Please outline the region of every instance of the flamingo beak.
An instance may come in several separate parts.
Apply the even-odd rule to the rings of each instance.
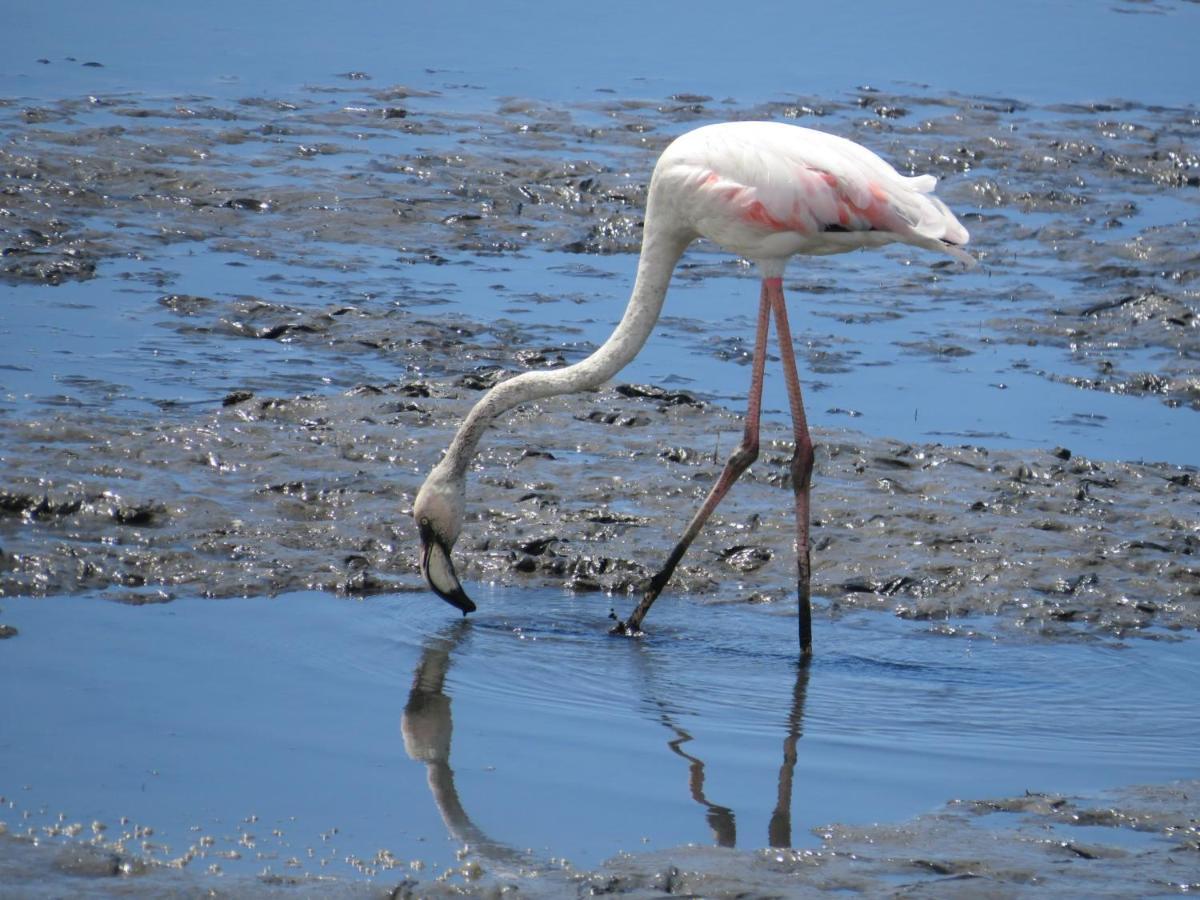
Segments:
[[[476,610],[476,606],[463,590],[455,572],[448,547],[428,526],[422,526],[420,530],[421,543],[420,562],[421,571],[431,589],[440,597],[461,611],[465,615]]]

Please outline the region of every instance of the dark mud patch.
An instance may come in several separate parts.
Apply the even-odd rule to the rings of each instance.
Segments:
[[[416,535],[408,516],[415,490],[485,383],[425,381],[360,386],[335,396],[225,398],[191,419],[136,425],[121,417],[56,415],[9,424],[0,519],[0,594],[16,595],[91,591],[121,599],[135,591],[237,596],[315,588],[354,594],[425,590],[416,571]],[[1067,637],[1093,631],[1122,634],[1200,627],[1197,511],[1200,473],[1183,467],[1090,460],[1061,449],[1023,454],[968,446],[915,445],[837,432],[819,432],[814,500],[814,587],[823,616],[854,608],[881,609],[906,618],[941,621],[987,614],[1046,635]],[[489,435],[470,482],[467,524],[455,554],[465,581],[564,586],[582,592],[636,593],[660,563],[741,435],[737,416],[672,392],[621,386],[519,409]],[[670,591],[733,601],[795,603],[789,464],[791,447],[781,426],[768,426],[762,457],[740,482],[681,566]]]
[[[1128,293],[1076,309],[1059,309],[1042,319],[1026,318],[999,323],[1002,328],[1016,333],[1007,340],[1017,343],[1041,341],[1069,352],[1082,367],[1093,369],[1094,375],[1077,375],[1045,370],[1040,372],[1044,377],[1084,388],[1128,395],[1157,397],[1168,405],[1200,410],[1200,373],[1197,369],[1196,333],[1200,325],[1200,298],[1193,292],[1177,290],[1169,294],[1157,291]]]

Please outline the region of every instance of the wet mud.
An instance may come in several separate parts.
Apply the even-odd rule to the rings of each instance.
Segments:
[[[178,595],[239,596],[313,588],[357,594],[412,592],[411,602],[430,602],[417,570],[415,531],[406,513],[418,487],[464,413],[493,379],[470,373],[460,380],[358,386],[340,395],[299,397],[230,396],[193,420],[138,425],[93,415],[82,423],[73,412],[9,425],[8,478],[0,494],[3,592],[9,596],[90,591],[126,603],[164,602]],[[863,607],[941,623],[953,634],[955,618],[992,615],[1011,625],[1066,637],[1093,630],[1119,634],[1200,627],[1197,569],[1197,475],[1180,467],[1090,460],[1059,450],[1019,453],[968,446],[914,445],[838,432],[818,433],[813,539],[818,617]],[[466,581],[553,585],[596,595],[597,619],[612,603],[620,607],[651,575],[740,437],[740,417],[685,395],[624,385],[528,406],[494,429],[472,475],[468,520],[456,554]],[[684,562],[669,591],[721,602],[794,604],[794,534],[788,466],[792,447],[781,425],[766,430],[763,454],[718,512]],[[489,373],[491,353],[474,339],[453,357],[475,356]],[[518,336],[501,335],[508,354]]]
[[[288,270],[275,296],[172,293],[178,275],[152,267],[135,287],[157,293],[158,326],[182,339],[253,355],[255,342],[308,354],[333,376],[306,393],[274,371],[254,384],[231,384],[194,366],[185,376],[209,399],[135,416],[109,402],[122,387],[78,377],[63,395],[6,402],[0,489],[0,595],[96,591],[131,602],[165,601],[183,591],[225,596],[315,587],[350,592],[419,591],[408,510],[415,489],[470,404],[507,372],[570,363],[592,347],[555,325],[437,315],[437,295],[386,296],[387,271],[550,249],[578,256],[637,252],[646,175],[656,151],[685,126],[712,118],[787,118],[861,138],[907,168],[949,177],[943,191],[975,232],[974,250],[993,276],[960,299],[980,320],[902,342],[900,352],[953,361],[1001,341],[1056,348],[1046,379],[1168,403],[1190,418],[1198,402],[1194,214],[1200,175],[1195,111],[1125,104],[1036,108],[1006,99],[888,95],[868,88],[841,100],[805,98],[747,108],[692,94],[657,103],[609,98],[570,109],[511,99],[487,114],[453,112],[436,93],[360,84],[284,99],[89,97],[33,106],[3,100],[1,244],[9,285],[95,278],[103,261],[151,259],[175,243]],[[862,606],[938,621],[983,613],[1051,633],[1197,627],[1197,471],[1186,467],[1081,458],[1065,446],[1052,452],[921,444],[830,431],[818,434],[814,586],[825,614]],[[471,483],[470,516],[458,553],[466,579],[563,585],[578,592],[634,593],[665,552],[738,438],[739,420],[711,398],[624,386],[519,410],[489,437]],[[776,428],[762,457],[685,562],[670,590],[735,602],[789,602],[792,568],[785,434]],[[851,323],[903,316],[918,296],[939,291],[940,261],[924,261],[932,274],[888,285],[889,308],[841,313]],[[315,302],[298,291],[306,279],[331,295],[340,275],[368,272],[384,252],[382,279],[352,285],[351,302]],[[829,346],[808,349],[811,388],[819,392],[821,374],[867,363]],[[700,334],[697,343],[721,358],[746,359],[744,337]],[[700,250],[679,271],[686,282],[737,264]],[[338,370],[361,358],[392,367],[395,379],[357,378]],[[813,296],[831,289],[819,269],[788,289]],[[1039,270],[1067,277],[1068,297],[1038,284]],[[666,330],[689,327],[668,315]]]
[[[1200,175],[1195,111],[1125,102],[1037,107],[1002,98],[886,94],[866,86],[849,98],[806,98],[749,106],[696,94],[656,102],[610,98],[569,108],[518,99],[502,101],[491,112],[458,112],[451,97],[404,87],[376,88],[357,82],[312,88],[307,96],[220,101],[204,97],[95,96],[29,105],[17,99],[0,100],[0,121],[10,136],[0,147],[0,272],[19,283],[93,278],[99,261],[154,254],[166,244],[191,243],[317,270],[363,265],[348,248],[377,248],[410,265],[449,263],[453,257],[516,254],[540,248],[585,255],[637,252],[646,176],[659,149],[684,128],[715,119],[776,118],[836,131],[870,145],[905,170],[945,177],[942,193],[974,233],[973,248],[994,278],[966,299],[995,335],[953,328],[911,351],[931,355],[978,353],[995,340],[1054,346],[1061,365],[1034,368],[1045,377],[1089,390],[1144,395],[1195,409],[1200,402],[1197,372],[1196,220]],[[928,280],[902,279],[886,286],[900,315],[906,298],[927,296]],[[703,277],[706,266],[727,267],[730,261],[695,254],[683,277]],[[817,272],[793,286],[804,294],[828,291]],[[1063,292],[1046,285],[1049,275],[1066,279]]]
[[[418,274],[450,270],[486,280],[488,263],[540,255],[580,276],[606,280],[617,305],[627,290],[599,261],[638,252],[646,180],[656,153],[680,130],[715,119],[782,118],[866,142],[905,170],[944,177],[940,195],[963,215],[987,278],[952,287],[947,263],[889,249],[894,274],[857,283],[864,304],[831,305],[847,275],[823,260],[792,273],[787,289],[851,332],[916,315],[930,298],[957,304],[943,328],[904,336],[896,355],[954,363],[1007,347],[1029,355],[1014,366],[1054,384],[1164,406],[1190,431],[1200,405],[1197,220],[1200,120],[1194,110],[1129,103],[1035,107],[1011,99],[856,91],[841,98],[796,97],[756,106],[691,94],[653,102],[607,95],[569,107],[513,98],[465,112],[463,98],[349,78],[287,98],[96,96],[35,103],[0,97],[0,275],[5,292],[121,282],[141,304],[133,316],[157,341],[129,340],[129,371],[155,371],[180,390],[146,391],[99,372],[59,378],[53,393],[0,392],[0,598],[86,592],[130,605],[318,589],[440,609],[418,576],[411,500],[466,410],[507,373],[575,362],[595,346],[553,313],[584,298],[496,291],[509,306],[488,317],[442,311],[446,297]],[[935,444],[826,428],[818,430],[812,542],[817,623],[859,608],[925,622],[937,633],[968,638],[995,627],[1066,641],[1114,635],[1169,640],[1200,628],[1200,473],[1189,459],[1132,461],[1062,446],[1017,450],[967,432]],[[1198,888],[1195,784],[1080,798],[1041,795],[957,803],[909,823],[864,828],[829,825],[819,851],[687,849],[618,859],[594,873],[541,865],[524,872],[472,857],[448,877],[354,883],[283,877],[219,882],[152,864],[105,841],[35,842],[15,829],[0,834],[0,880],[36,894],[43,879],[80,893],[276,895],[318,890],[324,896],[695,894],[910,891],[925,896],[1024,891],[1128,895]],[[565,587],[594,606],[597,630],[626,611],[716,477],[742,430],[728,390],[622,382],[588,394],[531,404],[509,415],[489,434],[470,478],[468,518],[455,555],[464,582]],[[702,533],[660,602],[795,605],[788,429],[767,424],[762,454]],[[857,411],[821,394],[823,377],[876,364],[847,341],[800,348],[810,401],[863,428]],[[704,356],[745,363],[749,330],[707,327],[669,306],[660,328]],[[187,252],[260,274],[251,292],[180,273]],[[683,285],[742,271],[744,264],[698,247],[675,275]],[[232,359],[262,360],[252,375]],[[0,638],[23,639],[0,618]]]
[[[1195,781],[1166,785],[1136,786],[1089,797],[1031,793],[1022,796],[953,801],[940,810],[903,823],[852,827],[832,823],[820,830],[821,846],[810,850],[769,849],[753,852],[695,846],[651,853],[621,855],[594,870],[579,870],[563,859],[557,865],[532,867],[516,856],[470,858],[432,878],[421,872],[404,875],[376,859],[384,873],[372,883],[307,875],[216,876],[213,870],[149,862],[101,833],[86,841],[63,843],[47,837],[0,830],[0,874],[8,888],[25,896],[51,895],[53,885],[70,884],[73,896],[230,896],[429,897],[700,896],[720,898],[838,894],[939,897],[1026,895],[1118,897],[1183,895],[1200,887],[1200,836]],[[206,847],[198,845],[188,852],[203,858]]]

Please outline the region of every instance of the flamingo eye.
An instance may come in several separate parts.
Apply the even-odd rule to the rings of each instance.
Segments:
[[[419,524],[422,526],[428,526],[430,523],[428,516],[422,516],[419,520]]]

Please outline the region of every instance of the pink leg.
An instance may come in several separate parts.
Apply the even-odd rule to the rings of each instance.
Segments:
[[[790,468],[796,507],[799,617],[799,640],[802,657],[810,657],[812,651],[810,580],[811,571],[809,543],[810,508],[810,488],[814,458],[812,441],[809,433],[782,288],[782,278],[764,280],[764,288],[774,310],[777,331],[793,423],[795,448]]]
[[[662,568],[652,579],[641,601],[627,622],[618,622],[611,632],[621,634],[635,634],[640,630],[643,619],[667,583],[683,556],[710,516],[733,484],[758,456],[762,390],[771,304],[767,284],[764,280],[761,294],[754,355],[752,363],[752,376],[743,439],[727,462],[718,480],[691,521]]]

